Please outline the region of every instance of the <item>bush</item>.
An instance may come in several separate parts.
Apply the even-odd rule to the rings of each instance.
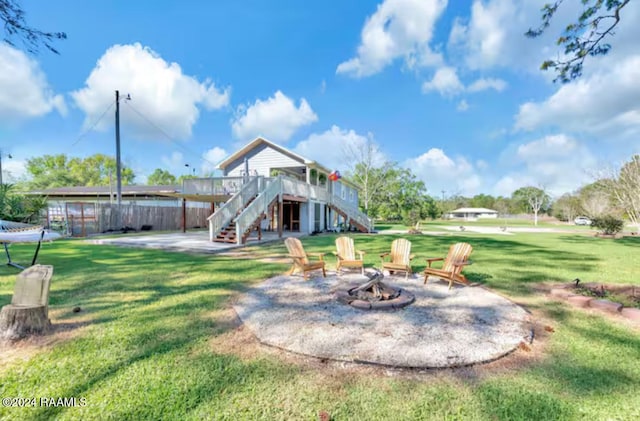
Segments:
[[[591,226],[599,230],[606,235],[614,235],[622,231],[624,225],[624,221],[616,217],[609,215],[601,217],[596,217],[591,219]]]
[[[421,216],[420,211],[419,209],[412,209],[408,210],[404,210],[402,213],[402,222],[407,226],[411,227],[415,227],[417,223],[421,220]]]

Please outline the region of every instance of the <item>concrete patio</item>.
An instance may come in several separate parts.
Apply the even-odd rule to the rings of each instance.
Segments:
[[[138,248],[157,249],[169,251],[212,254],[228,251],[235,248],[243,247],[236,244],[230,243],[219,243],[209,241],[209,235],[208,231],[203,231],[168,233],[155,233],[142,234],[138,233],[128,234],[122,234],[116,237],[94,238],[85,241],[92,244],[102,244]],[[304,235],[303,233],[287,231],[283,233],[282,239],[278,237],[278,232],[262,232],[262,238],[260,241],[255,234],[248,239],[246,245],[252,245],[277,241],[281,241],[288,237],[298,237]]]

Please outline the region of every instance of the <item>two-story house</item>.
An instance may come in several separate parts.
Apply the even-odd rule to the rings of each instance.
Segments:
[[[356,186],[344,179],[330,180],[331,170],[317,162],[303,157],[282,146],[259,137],[226,158],[216,167],[223,172],[223,178],[185,180],[182,193],[188,196],[210,197],[213,202],[225,202],[208,218],[211,241],[243,243],[252,230],[273,229],[281,233],[286,230],[308,233],[352,227],[367,233],[373,228],[371,222],[358,208],[358,190]]]

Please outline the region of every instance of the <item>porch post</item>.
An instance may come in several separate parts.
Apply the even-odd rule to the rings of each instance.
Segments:
[[[278,232],[279,238],[282,238],[283,234],[283,205],[282,196],[281,194],[278,203]]]

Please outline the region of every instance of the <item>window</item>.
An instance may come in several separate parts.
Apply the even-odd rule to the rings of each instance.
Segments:
[[[354,200],[354,194],[353,190],[350,190],[349,199],[350,202],[353,202]]]

